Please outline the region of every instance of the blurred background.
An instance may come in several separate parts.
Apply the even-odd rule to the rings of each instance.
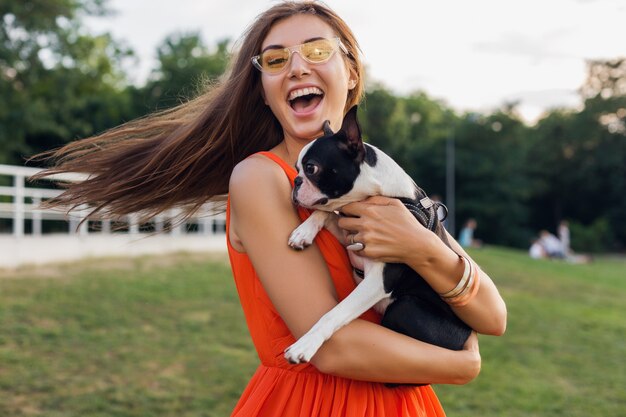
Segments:
[[[500,2],[486,0],[434,2],[331,0],[325,2],[343,17],[359,39],[367,71],[367,92],[359,114],[366,140],[391,154],[430,195],[446,203],[450,212],[445,224],[456,237],[469,223],[469,250],[497,282],[509,306],[510,324],[505,338],[480,340],[486,364],[478,382],[459,388],[441,387],[442,400],[451,415],[624,416],[626,296],[626,72],[626,3],[616,0],[572,0]],[[79,243],[23,239],[75,231],[78,220],[48,213],[43,219],[34,206],[56,189],[53,185],[26,181],[38,164],[26,158],[195,97],[223,74],[246,26],[273,2],[260,1],[0,0],[0,253],[0,366],[0,415],[98,416],[165,415],[227,415],[257,363],[224,259],[186,255],[5,269],[16,264],[15,247],[33,263],[65,260],[55,250],[70,252],[89,246],[85,236],[111,228],[103,222],[86,223]],[[166,251],[224,251],[223,218],[194,220],[178,229],[167,217],[149,225],[128,224],[118,229],[127,233],[165,231],[175,237],[196,233],[192,245],[157,242]],[[568,242],[560,257],[576,262],[542,260],[529,264],[528,250],[544,230]],[[88,255],[108,254],[95,245]],[[126,246],[114,255],[136,254]],[[220,243],[206,244],[209,235]]]
[[[476,236],[487,243],[525,248],[542,228],[555,233],[560,220],[569,220],[572,248],[583,252],[622,251],[626,242],[626,185],[626,85],[625,6],[617,1],[564,0],[505,5],[490,1],[430,3],[390,1],[382,9],[377,2],[329,2],[352,27],[361,43],[368,76],[367,93],[360,116],[367,140],[391,154],[429,194],[436,195],[451,207],[449,227],[456,235],[469,217],[477,220]],[[173,106],[194,96],[225,71],[238,39],[248,23],[270,4],[264,1],[224,2],[170,2],[82,0],[3,1],[0,46],[0,164],[23,165],[27,157],[94,134],[156,110]],[[8,231],[10,219],[3,220],[0,230]]]

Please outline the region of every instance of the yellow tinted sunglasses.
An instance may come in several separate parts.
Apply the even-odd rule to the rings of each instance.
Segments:
[[[346,54],[348,53],[347,49],[338,37],[330,39],[318,39],[309,41],[302,44],[284,48],[271,48],[264,51],[259,55],[252,57],[252,64],[259,70],[268,74],[278,74],[288,67],[293,53],[298,52],[305,61],[311,64],[321,64],[327,62],[339,48]]]

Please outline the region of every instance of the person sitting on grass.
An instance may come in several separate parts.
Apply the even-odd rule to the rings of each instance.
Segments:
[[[476,220],[472,218],[467,220],[464,226],[461,230],[459,234],[459,242],[461,246],[465,248],[470,247],[477,248],[482,246],[482,242],[474,238],[474,232],[477,226]]]

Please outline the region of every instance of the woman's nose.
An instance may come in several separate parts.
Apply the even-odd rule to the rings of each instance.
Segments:
[[[299,52],[294,52],[291,57],[291,61],[289,64],[289,75],[290,77],[294,76],[299,78],[306,74],[310,74],[309,64],[300,56]]]

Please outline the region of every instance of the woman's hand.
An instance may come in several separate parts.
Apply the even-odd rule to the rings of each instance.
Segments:
[[[410,258],[412,262],[419,262],[415,256],[423,256],[425,260],[429,258],[435,249],[439,239],[430,231],[421,225],[398,199],[376,196],[360,202],[351,203],[343,207],[341,211],[345,214],[353,217],[341,217],[338,221],[338,226],[347,231],[348,235],[355,235],[347,238],[364,244],[365,248],[357,254],[382,262],[407,263]]]
[[[463,347],[463,350],[475,353],[476,354],[480,357],[479,348],[478,337],[476,332],[472,331],[470,335],[466,341]]]
[[[382,262],[405,263],[422,276],[437,293],[445,293],[455,287],[463,274],[464,264],[459,258],[459,254],[471,259],[451,235],[446,235],[451,247],[447,246],[438,236],[420,224],[399,200],[380,196],[375,196],[363,201],[349,204],[342,208],[342,212],[350,217],[341,217],[338,221],[339,227],[348,231],[348,241],[364,243],[364,249],[356,252],[348,251],[352,265],[362,270],[363,256]],[[506,326],[506,306],[489,276],[479,268],[481,284],[476,297],[466,306],[454,308],[456,314],[473,329],[483,334],[500,335],[504,333]]]
[[[463,382],[469,382],[478,376],[480,372],[481,366],[481,358],[479,350],[479,346],[477,333],[474,331],[472,331],[469,336],[463,347],[462,353],[467,354],[468,358],[464,363],[466,366],[466,375],[467,381]]]

